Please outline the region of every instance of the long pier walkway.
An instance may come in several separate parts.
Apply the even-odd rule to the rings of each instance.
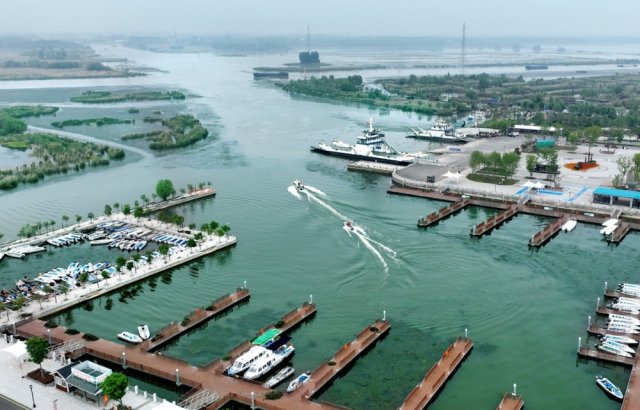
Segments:
[[[426,216],[418,221],[418,227],[428,227],[437,223],[442,220],[467,207],[472,202],[468,199],[463,199],[458,201],[454,202],[450,205]]]
[[[529,241],[529,245],[535,247],[539,247],[543,245],[550,239],[559,232],[562,226],[568,219],[568,215],[563,215],[552,222],[540,231],[532,236]]]
[[[604,352],[589,348],[585,346],[581,346],[578,351],[578,355],[582,357],[594,359],[613,363],[628,366],[634,366],[636,358],[630,358]]]
[[[511,218],[518,212],[521,210],[521,206],[516,204],[512,204],[504,211],[492,216],[485,221],[479,224],[473,226],[471,230],[471,235],[478,237],[482,236],[488,233],[494,229],[498,227]]]
[[[144,214],[146,214],[173,207],[187,203],[193,201],[217,195],[216,194],[216,190],[212,188],[203,188],[180,196],[175,198],[167,199],[168,200],[153,203],[143,206],[143,210]]]
[[[459,337],[452,345],[447,348],[442,357],[426,374],[422,382],[413,389],[405,399],[399,410],[416,410],[425,408],[442,387],[471,350],[473,346],[472,340]]]
[[[626,390],[624,394],[624,398],[621,410],[640,410],[640,357],[635,359],[636,361],[631,371],[629,379]]]
[[[180,323],[172,323],[155,332],[152,337],[139,346],[149,352],[154,350],[185,333],[197,327],[219,315],[238,304],[246,300],[250,297],[250,293],[248,289],[244,288],[240,288],[233,293],[222,296],[214,301],[208,306],[203,308],[199,308],[195,310],[187,316],[189,322],[184,325]]]
[[[505,393],[502,400],[498,405],[496,410],[521,410],[524,405],[524,401],[521,395],[515,395],[515,396],[511,393]]]
[[[310,399],[320,391],[332,380],[390,330],[390,325],[388,321],[384,320],[377,320],[365,328],[358,334],[354,340],[346,344],[334,354],[332,358],[326,361],[316,368],[311,374],[310,381],[291,395]]]

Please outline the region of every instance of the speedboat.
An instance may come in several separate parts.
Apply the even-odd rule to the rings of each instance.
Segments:
[[[625,344],[631,344],[631,345],[640,343],[636,340],[625,336],[607,334],[602,337],[601,340],[607,340]]]
[[[611,347],[628,353],[633,355],[637,352],[636,351],[626,344],[611,340],[607,338],[603,338],[602,340],[601,338],[601,344],[605,344],[610,346]]]
[[[263,387],[268,388],[273,388],[285,380],[290,377],[295,373],[295,368],[288,366],[279,371],[277,374],[272,377],[266,382],[263,385]]]
[[[138,326],[138,333],[140,337],[144,340],[145,340],[149,339],[150,335],[150,331],[148,325],[146,324],[142,324]]]
[[[238,375],[246,370],[255,362],[263,356],[269,352],[266,348],[259,346],[252,346],[249,350],[240,356],[236,359],[231,367],[227,370],[227,374],[231,376]]]
[[[291,393],[310,380],[310,376],[311,372],[307,371],[291,381],[287,388],[287,393]]]
[[[400,152],[386,143],[384,139],[384,134],[378,129],[373,128],[372,119],[369,119],[369,128],[362,131],[362,135],[358,136],[354,146],[344,142],[335,140],[329,144],[322,142],[315,146],[311,146],[311,151],[327,155],[351,159],[385,163],[397,165],[409,165],[415,161],[415,156]]]
[[[604,352],[612,354],[630,358],[633,357],[632,354],[620,348],[615,345],[613,345],[609,342],[605,342],[597,345],[597,349],[601,350]]]
[[[129,332],[124,331],[124,332],[119,333],[117,336],[118,338],[125,341],[129,343],[136,344],[140,343],[144,340],[143,339],[139,337],[139,336]]]
[[[617,324],[613,324],[611,323],[607,325],[607,330],[623,333],[632,334],[640,334],[640,332],[636,327],[625,325]]]
[[[599,232],[605,236],[611,235],[618,227],[617,223],[612,225],[609,225],[604,227],[604,228]]]
[[[562,231],[570,232],[576,227],[577,223],[577,221],[572,219],[564,223],[561,228]]]
[[[614,398],[618,400],[622,400],[624,396],[621,390],[606,378],[600,376],[596,376],[596,384],[602,388],[607,394]]]
[[[293,184],[296,190],[301,191],[303,191],[305,188],[304,183],[303,185],[302,181],[296,179],[296,180],[293,181]]]

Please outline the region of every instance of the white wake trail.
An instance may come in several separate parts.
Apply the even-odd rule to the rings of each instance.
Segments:
[[[292,185],[287,188],[287,189],[289,193],[290,193],[298,199],[301,200],[302,198],[297,189]]]
[[[325,193],[319,189],[316,188],[312,186],[305,185],[305,189],[306,189],[325,198],[326,198],[330,197]]]
[[[386,262],[378,250],[369,242],[365,236],[364,236],[359,232],[355,230],[353,232],[361,241],[368,250],[378,259],[383,266],[386,274],[389,271],[388,266]]]
[[[334,208],[320,199],[316,197],[316,196],[309,192],[307,192],[307,194],[308,198],[313,200],[317,202],[319,204],[324,207],[332,213],[342,220],[345,220],[349,219]]]

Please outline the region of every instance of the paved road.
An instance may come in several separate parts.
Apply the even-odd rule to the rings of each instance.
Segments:
[[[12,401],[1,395],[0,396],[0,410],[24,410],[29,408],[25,407]]]

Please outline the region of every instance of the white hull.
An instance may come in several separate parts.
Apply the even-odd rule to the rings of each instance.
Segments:
[[[618,227],[618,225],[614,225],[616,224],[612,225],[606,226],[599,232],[605,236],[607,236],[613,233]]]
[[[120,339],[129,343],[137,344],[142,342],[143,341],[139,336],[129,332],[121,332],[116,336]]]
[[[286,367],[277,374],[271,378],[265,383],[264,382],[263,387],[268,388],[272,388],[283,382],[285,380],[290,377],[295,373],[295,369],[292,367]]]
[[[577,223],[577,221],[575,220],[569,220],[562,225],[561,230],[563,231],[570,232],[576,227]]]
[[[144,324],[139,326],[138,327],[138,333],[140,337],[144,340],[145,340],[149,339],[150,335],[150,331],[148,325]]]

